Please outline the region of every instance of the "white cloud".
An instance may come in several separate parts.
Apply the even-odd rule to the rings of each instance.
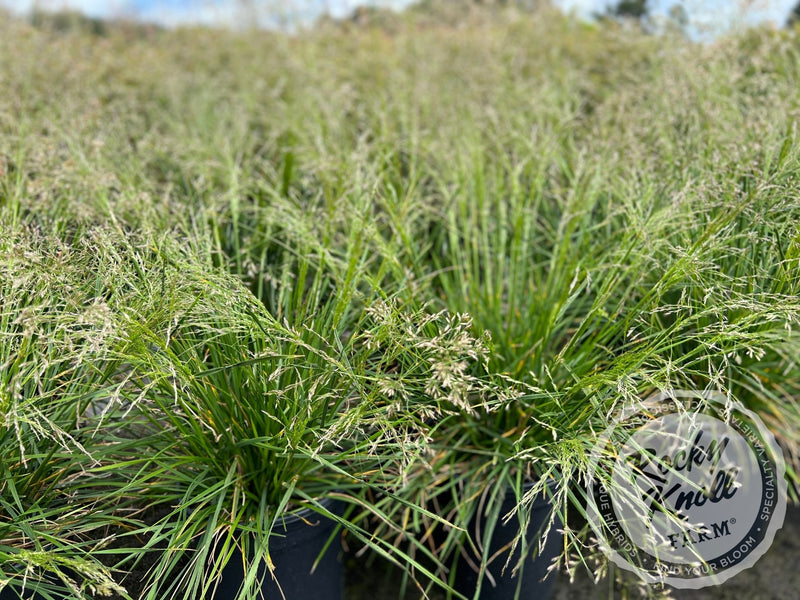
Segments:
[[[137,17],[143,20],[155,22],[169,26],[173,26],[186,23],[214,25],[236,26],[241,14],[236,2],[215,2],[203,1],[184,6],[164,5],[157,2],[148,2],[149,6],[140,8],[137,12]]]
[[[567,13],[573,13],[582,18],[588,18],[597,12],[603,12],[607,4],[611,4],[611,1],[597,0],[556,0],[552,3],[560,9]]]

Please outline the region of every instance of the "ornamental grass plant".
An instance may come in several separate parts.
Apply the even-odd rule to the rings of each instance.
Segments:
[[[0,337],[0,405],[3,413],[0,422],[0,578],[3,589],[20,593],[36,589],[46,598],[62,598],[64,594],[106,596],[124,592],[108,567],[99,558],[113,537],[110,532],[131,522],[123,498],[113,493],[113,484],[84,475],[106,459],[106,439],[95,436],[86,415],[93,410],[92,391],[102,384],[114,369],[105,341],[113,334],[112,318],[102,297],[94,293],[94,281],[85,279],[86,253],[28,225],[22,232],[2,222],[0,229]]]
[[[145,561],[151,564],[140,597],[197,597],[211,592],[236,547],[252,566],[273,564],[268,549],[273,530],[289,515],[308,508],[336,521],[354,545],[362,545],[403,568],[433,576],[429,569],[389,540],[372,535],[369,518],[380,519],[397,537],[403,525],[392,520],[385,507],[400,504],[418,510],[397,494],[408,437],[399,435],[413,419],[401,413],[389,417],[378,380],[383,380],[378,362],[369,360],[363,318],[347,304],[345,289],[322,298],[324,270],[316,269],[306,288],[282,287],[280,318],[272,314],[238,278],[212,264],[213,242],[136,234],[123,235],[110,229],[73,229],[62,222],[48,235],[29,232],[27,240],[9,244],[4,266],[10,287],[3,296],[8,355],[4,363],[6,398],[3,449],[7,458],[3,491],[5,524],[3,577],[7,585],[53,595],[126,594],[123,574]],[[251,574],[239,597],[258,597],[259,581]],[[435,565],[436,557],[418,542],[415,550]],[[48,291],[59,290],[56,302],[34,285],[41,283]],[[341,530],[328,541],[337,553]],[[31,265],[43,269],[47,277],[32,274]],[[428,519],[441,519],[421,508]]]
[[[441,488],[459,487],[443,514],[464,528],[479,508],[490,516],[487,536],[498,519],[518,519],[522,536],[530,503],[539,493],[552,493],[557,508],[553,518],[566,521],[568,537],[574,534],[567,507],[583,505],[581,482],[588,476],[587,461],[599,432],[606,429],[619,409],[634,407],[659,390],[684,389],[720,392],[765,416],[790,457],[796,453],[796,435],[785,429],[797,422],[795,345],[798,313],[796,264],[797,204],[769,187],[702,204],[694,200],[613,205],[604,195],[548,200],[545,192],[533,190],[518,198],[498,183],[498,189],[471,191],[462,198],[489,198],[483,205],[456,200],[442,212],[440,231],[423,239],[430,240],[430,277],[410,296],[416,303],[469,316],[470,332],[487,340],[486,361],[468,374],[488,373],[498,386],[495,401],[472,406],[440,421],[431,435],[431,457],[408,487],[422,502]],[[793,178],[797,167],[785,144],[765,159],[774,182]],[[510,487],[519,501],[519,515],[499,515],[496,508]],[[782,373],[780,385],[766,374],[776,369]],[[488,548],[488,538],[474,541],[479,549]],[[456,549],[464,546],[463,534],[455,535]],[[567,539],[570,547],[580,548],[578,539]],[[558,483],[548,492],[548,480]],[[526,492],[525,482],[537,484]]]
[[[402,413],[388,415],[380,386],[381,365],[369,360],[363,339],[371,336],[354,304],[370,300],[341,287],[326,288],[326,271],[300,256],[298,273],[310,273],[305,285],[279,287],[280,309],[276,316],[237,278],[212,264],[212,242],[192,241],[190,251],[164,238],[137,247],[123,244],[131,262],[144,265],[152,286],[142,299],[133,297],[120,325],[113,356],[126,370],[124,378],[113,382],[108,392],[119,400],[104,412],[98,429],[133,419],[139,452],[103,468],[110,478],[127,478],[121,491],[161,515],[130,534],[148,540],[141,552],[159,552],[143,596],[195,598],[212,593],[228,560],[246,560],[246,578],[238,598],[260,597],[256,568],[263,563],[280,587],[281,572],[273,573],[270,543],[283,519],[310,509],[340,525],[327,543],[337,553],[341,534],[401,567],[434,577],[429,568],[385,537],[374,537],[369,519],[379,519],[397,536],[404,528],[385,508],[399,503],[438,522],[441,518],[397,496],[406,440],[396,434],[414,419]],[[411,546],[420,555],[437,565],[437,557],[414,539]]]

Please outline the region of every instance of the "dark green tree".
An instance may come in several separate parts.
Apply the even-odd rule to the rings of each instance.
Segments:
[[[609,8],[609,14],[618,17],[627,17],[639,19],[642,19],[647,16],[649,11],[648,0],[619,0],[616,4]]]
[[[71,10],[47,11],[35,9],[30,16],[30,23],[35,27],[50,30],[59,33],[67,33],[71,32],[88,33],[101,36],[107,35],[107,25],[102,19],[89,17],[83,14],[79,11]]]
[[[685,30],[689,23],[689,17],[684,6],[681,4],[676,4],[669,8],[668,16],[673,24],[682,30]]]
[[[799,1],[789,15],[787,22],[787,26],[793,26],[798,23],[800,23],[800,3]]]

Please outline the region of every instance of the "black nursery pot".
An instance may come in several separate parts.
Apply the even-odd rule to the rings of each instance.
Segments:
[[[511,571],[521,556],[521,543],[517,546],[509,562],[508,551],[501,551],[506,547],[510,548],[513,540],[518,531],[519,522],[515,517],[504,525],[502,517],[513,509],[516,503],[516,497],[512,489],[506,493],[500,511],[500,515],[489,544],[490,548],[489,556],[496,557],[486,568],[492,577],[483,576],[479,600],[549,600],[553,594],[557,575],[555,571],[548,572],[549,567],[560,551],[563,535],[557,531],[558,521],[550,531],[545,545],[539,553],[539,540],[553,511],[553,504],[543,495],[535,499],[532,505],[529,524],[526,533],[529,555],[519,576],[512,577]],[[458,558],[453,586],[455,590],[469,598],[474,598],[478,584],[478,573],[474,565],[480,565],[480,557],[466,557],[473,551],[465,545]],[[473,539],[479,539],[480,532],[485,531],[486,521],[484,515],[476,515],[470,524],[469,533]],[[509,567],[503,573],[503,569],[508,561]],[[531,484],[525,488],[530,489]]]
[[[275,568],[274,575],[278,583],[270,575],[262,560],[258,566],[257,581],[261,582],[261,595],[268,600],[285,598],[289,600],[342,600],[344,577],[341,542],[341,538],[337,535],[326,549],[324,549],[337,525],[335,521],[310,510],[289,516],[276,523],[270,541],[270,555]],[[205,600],[233,600],[242,586],[246,576],[243,566],[241,551],[236,550],[223,570],[221,579]],[[326,507],[336,514],[342,514],[343,506],[341,502],[333,502]],[[312,574],[312,568],[319,557],[318,563]]]

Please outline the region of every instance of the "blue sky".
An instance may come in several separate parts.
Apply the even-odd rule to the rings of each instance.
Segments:
[[[765,22],[771,22],[778,26],[784,25],[789,14],[799,0],[650,0],[651,15],[666,17],[673,6],[681,5],[685,10],[693,27],[701,32],[705,30],[712,31],[718,28],[727,29]],[[588,15],[610,3],[606,0],[556,0],[555,4],[566,10],[573,10],[580,15]]]
[[[121,16],[138,18],[170,25],[194,23],[234,25],[242,19],[242,5],[257,6],[262,19],[274,12],[285,18],[307,19],[327,12],[336,16],[348,14],[358,3],[397,7],[408,4],[411,0],[0,0],[0,4],[19,12],[26,12],[34,6],[45,8],[75,8],[91,16],[106,17]],[[701,32],[707,27],[713,29],[722,24],[727,28],[769,21],[781,26],[797,0],[650,0],[652,14],[665,16],[673,5],[681,4],[690,18],[692,26]],[[611,0],[552,0],[556,6],[584,17],[603,10]]]

